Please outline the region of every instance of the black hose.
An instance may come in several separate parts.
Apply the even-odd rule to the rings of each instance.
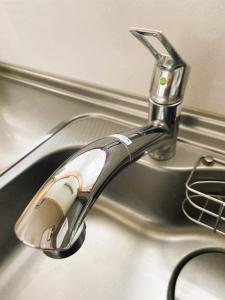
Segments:
[[[180,273],[184,267],[188,262],[194,258],[203,254],[214,253],[225,254],[225,250],[224,248],[210,247],[209,248],[205,248],[196,250],[192,252],[187,255],[178,263],[173,271],[172,275],[169,282],[167,293],[167,300],[175,300],[175,290],[178,277]]]

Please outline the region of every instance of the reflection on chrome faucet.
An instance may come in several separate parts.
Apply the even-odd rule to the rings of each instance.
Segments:
[[[34,197],[18,220],[15,226],[15,232],[18,238],[27,245],[43,250],[48,255],[55,258],[61,258],[69,256],[78,250],[84,241],[86,227],[84,221],[87,214],[109,181],[123,169],[138,159],[147,152],[156,160],[167,160],[175,155],[175,149],[179,117],[178,107],[182,100],[188,72],[187,66],[179,56],[167,39],[158,31],[139,29],[130,29],[131,33],[141,41],[150,51],[156,59],[155,69],[150,91],[150,102],[149,125],[109,136],[96,141],[85,147],[71,157],[51,176]],[[165,55],[157,52],[145,36],[150,36],[158,39],[169,53]]]

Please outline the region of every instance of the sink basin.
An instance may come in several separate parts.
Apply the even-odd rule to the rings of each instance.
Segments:
[[[0,216],[0,300],[53,299],[106,300],[124,299],[135,300],[146,299],[159,300],[166,299],[168,284],[174,268],[183,257],[194,250],[213,246],[225,248],[225,239],[189,222],[183,214],[181,208],[185,190],[185,182],[197,157],[202,154],[202,150],[186,145],[179,144],[177,156],[171,162],[154,162],[147,156],[122,172],[110,183],[94,206],[86,221],[87,227],[86,239],[80,250],[72,256],[61,260],[55,260],[48,257],[40,251],[25,246],[16,239],[13,229],[15,223],[20,214],[38,189],[57,167],[80,147],[97,138],[127,128],[126,124],[100,117],[79,120],[73,122],[37,149],[21,162],[8,175],[8,181],[0,191],[0,201],[1,205]],[[183,285],[179,283],[179,295],[182,299],[182,290],[185,294],[185,299],[203,299],[199,293],[199,286],[191,276],[186,276]],[[214,291],[205,284],[204,299],[224,299],[224,289],[219,287]],[[221,257],[221,262],[216,265],[216,269],[211,271],[214,277],[218,276],[217,282],[221,282],[221,276],[225,278],[225,263]],[[221,170],[216,170],[209,174],[215,177],[221,177]],[[205,270],[212,268],[209,260],[205,260]],[[192,289],[188,298],[187,281],[191,283]],[[202,171],[201,176],[208,176],[208,171]],[[210,282],[210,272],[204,276]],[[185,163],[182,158],[185,151]],[[198,272],[193,265],[193,271]]]

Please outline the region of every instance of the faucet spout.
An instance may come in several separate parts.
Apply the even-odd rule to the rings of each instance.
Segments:
[[[147,151],[154,151],[167,145],[171,141],[171,137],[167,128],[164,124],[159,123],[156,125],[150,125],[140,128],[133,129],[126,132],[112,135],[96,141],[83,148],[70,158],[50,177],[33,198],[18,220],[15,226],[15,232],[18,238],[24,243],[32,247],[44,250],[49,256],[58,257],[65,257],[67,252],[70,253],[75,243],[75,249],[78,249],[77,243],[81,243],[79,238],[81,233],[84,234],[85,230],[84,220],[89,211],[105,187],[111,180],[115,176],[124,168],[138,159]]]

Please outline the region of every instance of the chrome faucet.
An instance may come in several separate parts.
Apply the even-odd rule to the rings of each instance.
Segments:
[[[76,252],[81,246],[84,240],[86,231],[85,218],[100,194],[113,177],[130,164],[137,160],[147,152],[156,160],[167,160],[174,157],[178,130],[179,116],[179,109],[184,93],[189,68],[180,57],[162,33],[158,31],[132,28],[130,32],[151,51],[156,60],[153,77],[150,89],[149,108],[149,124],[140,128],[136,128],[120,133],[108,136],[91,143],[72,156],[58,169],[52,175],[36,194],[18,220],[15,226],[15,233],[22,242],[30,246],[43,250],[48,256],[56,258],[64,258]],[[158,39],[164,47],[167,53],[162,55],[155,49],[147,38],[148,36]]]

